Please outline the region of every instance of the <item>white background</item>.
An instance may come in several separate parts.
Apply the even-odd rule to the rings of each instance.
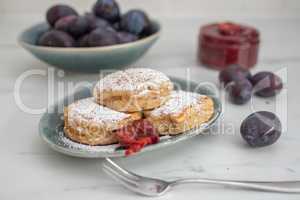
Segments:
[[[155,16],[172,17],[237,17],[259,17],[268,18],[272,17],[281,18],[299,17],[300,2],[297,0],[183,0],[119,0],[122,6],[122,10],[126,10],[133,7],[143,8]],[[69,0],[65,1],[59,0],[29,0],[25,1],[13,0],[1,0],[0,5],[0,11],[2,14],[21,13],[39,13],[43,12],[51,5],[55,3],[64,3],[72,5],[81,11],[85,11],[92,6],[95,1],[93,0]]]

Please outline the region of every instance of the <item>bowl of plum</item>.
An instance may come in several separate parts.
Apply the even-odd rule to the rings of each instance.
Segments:
[[[77,11],[68,5],[58,4],[51,7],[47,10],[46,17],[46,22],[35,25],[22,32],[19,37],[19,43],[37,58],[51,65],[67,70],[86,72],[97,72],[104,69],[114,69],[126,66],[136,61],[147,52],[152,45],[156,42],[159,37],[161,26],[157,21],[151,19],[144,10],[134,9],[130,10],[122,14],[118,3],[114,0],[98,0],[93,6],[91,11],[83,14],[79,15]]]

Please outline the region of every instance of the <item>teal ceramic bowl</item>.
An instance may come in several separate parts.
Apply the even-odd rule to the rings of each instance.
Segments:
[[[19,37],[19,44],[40,60],[45,62],[53,66],[66,70],[85,72],[99,72],[99,70],[108,69],[120,69],[136,61],[147,52],[148,49],[156,42],[160,35],[161,27],[157,21],[153,21],[156,32],[149,36],[134,42],[124,44],[102,47],[69,48],[37,46],[36,42],[39,36],[44,32],[50,28],[45,22],[31,27],[23,32]]]

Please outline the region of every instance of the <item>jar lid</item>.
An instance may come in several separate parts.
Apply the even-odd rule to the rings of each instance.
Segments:
[[[246,43],[249,43],[254,44],[259,43],[259,34],[258,30],[252,27],[237,24],[230,22],[226,22],[222,23],[218,23],[210,24],[201,27],[200,32],[200,39],[205,43],[209,43],[221,45],[242,45]]]

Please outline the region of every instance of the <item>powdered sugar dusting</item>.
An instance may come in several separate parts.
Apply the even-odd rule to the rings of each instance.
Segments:
[[[79,143],[77,142],[75,142],[70,139],[66,137],[62,129],[60,132],[59,130],[59,141],[61,141],[61,145],[65,146],[68,148],[75,150],[81,150],[88,151],[93,153],[104,152],[109,153],[114,152],[117,147],[119,146],[118,144],[106,145],[93,146]]]
[[[147,90],[152,89],[159,89],[162,83],[167,82],[171,84],[170,80],[166,75],[161,72],[152,69],[146,68],[131,68],[124,71],[120,71],[110,74],[106,76],[98,82],[95,88],[95,92],[110,91],[133,91],[138,94],[143,95],[147,94]]]
[[[177,115],[181,113],[184,109],[190,106],[194,106],[201,111],[201,102],[200,102],[202,95],[198,94],[199,93],[194,93],[182,91],[173,91],[171,94],[170,98],[165,104],[158,108],[150,112],[150,114],[154,116],[167,115]]]
[[[73,120],[86,120],[94,122],[98,124],[115,124],[124,119],[130,117],[130,115],[116,111],[100,105],[96,103],[94,97],[79,100],[68,106],[68,120],[71,124]]]

